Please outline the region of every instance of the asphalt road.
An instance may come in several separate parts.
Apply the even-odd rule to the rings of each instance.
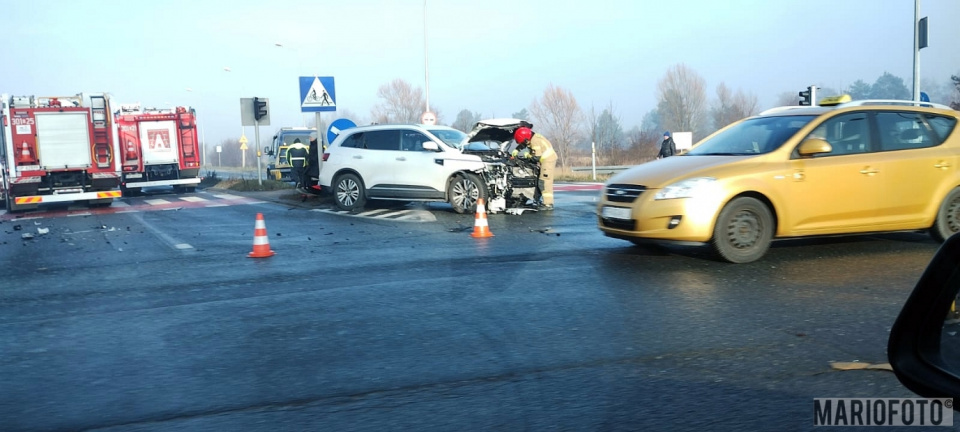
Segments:
[[[905,234],[777,243],[763,261],[742,265],[723,264],[700,248],[643,248],[602,236],[594,225],[594,191],[559,192],[556,212],[489,216],[492,238],[472,239],[473,215],[456,215],[443,205],[378,207],[367,216],[333,214],[323,199],[300,200],[290,193],[240,195],[209,190],[183,196],[162,193],[136,198],[101,212],[59,207],[0,221],[0,430],[198,431],[416,430],[811,430],[813,397],[913,397],[887,370],[833,370],[831,362],[886,363],[886,339],[897,312],[938,245],[922,234]],[[255,214],[263,213],[273,258],[250,259]],[[397,212],[416,217],[374,217]]]

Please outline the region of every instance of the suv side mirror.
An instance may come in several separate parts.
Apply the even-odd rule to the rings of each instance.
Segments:
[[[907,388],[923,397],[943,397],[960,398],[960,334],[957,333],[960,321],[956,319],[955,304],[960,286],[960,235],[953,235],[946,240],[931,261],[904,305],[891,330],[887,349],[889,361],[899,381]]]
[[[426,141],[422,143],[422,147],[424,150],[433,151],[437,151],[439,150],[439,146],[435,142],[431,141]]]
[[[798,149],[798,153],[802,156],[811,156],[816,154],[832,152],[832,146],[825,140],[814,138],[803,140]]]

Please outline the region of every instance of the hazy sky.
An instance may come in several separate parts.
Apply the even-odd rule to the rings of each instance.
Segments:
[[[800,91],[812,83],[841,89],[859,78],[871,84],[886,71],[912,84],[914,0],[604,0],[582,1],[548,0],[330,0],[61,1],[3,2],[0,23],[6,37],[0,48],[0,93],[51,95],[106,91],[122,103],[139,102],[149,106],[191,105],[197,107],[208,143],[240,135],[239,97],[270,97],[272,125],[261,129],[261,139],[269,138],[278,126],[300,126],[298,75],[334,76],[337,105],[369,121],[378,87],[398,78],[424,88],[424,7],[426,12],[430,102],[448,125],[463,108],[487,117],[505,117],[530,105],[550,83],[571,91],[585,111],[613,106],[625,129],[640,124],[643,115],[655,107],[657,83],[669,67],[683,62],[705,78],[710,99],[719,83],[758,95],[762,109],[772,106],[783,91]],[[921,78],[945,83],[952,74],[960,74],[960,0],[921,0],[921,15],[930,17],[930,46],[921,51]],[[245,132],[252,142],[252,127]]]

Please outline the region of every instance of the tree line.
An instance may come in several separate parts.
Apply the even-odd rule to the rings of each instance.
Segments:
[[[601,108],[583,109],[570,91],[550,83],[539,97],[510,117],[531,121],[535,126],[535,131],[544,135],[550,140],[558,154],[558,164],[562,169],[590,164],[591,143],[594,143],[599,165],[621,165],[642,163],[656,158],[662,131],[692,131],[695,141],[738,120],[760,113],[758,95],[739,89],[733,89],[721,81],[713,91],[713,97],[708,97],[705,79],[685,64],[677,64],[668,68],[657,84],[657,105],[643,116],[639,124],[625,131],[620,116],[612,102]],[[402,79],[395,79],[378,87],[377,96],[381,101],[370,110],[370,123],[418,123],[425,106],[423,90]],[[818,85],[818,96],[848,94],[854,99],[912,99],[912,93],[901,77],[885,72],[871,84],[859,79],[843,89],[835,89],[825,85]],[[960,75],[953,75],[948,83],[940,84],[924,80],[920,85],[934,103],[947,104],[960,111]],[[484,116],[480,113],[465,109],[460,110],[452,121],[447,124],[441,111],[433,109],[438,122],[468,133]],[[237,140],[224,140],[223,165],[240,166],[241,156]],[[797,105],[799,100],[797,89],[779,93],[776,106]],[[361,119],[353,113],[340,113],[338,117]],[[255,156],[247,153],[247,164],[256,163]],[[216,154],[208,150],[211,162],[216,163]],[[325,130],[325,124],[321,124],[320,130]],[[261,145],[269,145],[269,139]]]

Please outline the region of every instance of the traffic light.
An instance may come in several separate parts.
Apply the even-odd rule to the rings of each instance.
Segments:
[[[266,100],[262,100],[258,97],[254,97],[254,116],[256,121],[258,121],[264,117],[266,117],[268,113],[267,108],[267,104]]]
[[[807,90],[799,92],[800,99],[799,104],[801,106],[808,106],[816,104],[816,86],[808,86]]]

